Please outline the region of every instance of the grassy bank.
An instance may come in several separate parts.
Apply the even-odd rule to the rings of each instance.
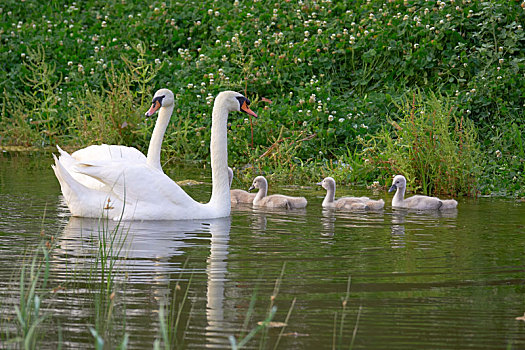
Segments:
[[[212,96],[225,89],[243,91],[253,102],[253,108],[261,116],[255,121],[239,115],[232,119],[229,143],[230,164],[240,168],[249,163],[255,168],[236,176],[249,179],[256,172],[275,173],[274,180],[310,181],[331,173],[340,182],[365,184],[377,180],[386,185],[396,168],[367,169],[368,156],[362,152],[371,146],[370,141],[386,133],[397,139],[396,127],[405,116],[404,101],[420,96],[428,116],[448,105],[452,129],[455,119],[472,124],[472,149],[479,149],[479,162],[466,165],[450,156],[441,167],[459,168],[473,176],[474,193],[521,196],[525,194],[524,160],[525,38],[525,5],[520,1],[355,1],[346,3],[326,1],[175,2],[104,1],[43,3],[35,1],[20,2],[8,0],[1,5],[0,53],[2,100],[0,144],[32,146],[65,145],[72,149],[99,142],[127,144],[145,151],[155,120],[142,118],[155,89],[168,86],[176,95],[175,113],[165,138],[163,159],[207,159]],[[273,104],[260,103],[260,97],[271,98]],[[433,96],[438,96],[439,106],[432,105]],[[421,183],[421,177],[415,177],[413,183]]]

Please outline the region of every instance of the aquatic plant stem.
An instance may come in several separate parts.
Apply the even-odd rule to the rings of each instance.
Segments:
[[[284,323],[285,324],[282,328],[281,330],[274,346],[274,350],[277,350],[280,340],[284,332],[284,331],[288,324],[292,311],[294,308],[296,300],[296,298],[294,298],[289,309],[286,317]]]
[[[348,277],[348,278],[345,298],[343,299],[342,304],[343,308],[341,318],[341,322],[339,334],[339,338],[340,346],[341,346],[343,335],[344,321],[346,312],[346,308],[349,297],[350,288],[351,284],[351,276]]]
[[[349,348],[349,350],[353,349],[353,347],[356,336],[358,329],[360,317],[361,316],[362,306],[360,306],[359,309],[356,321],[353,332],[352,337]]]

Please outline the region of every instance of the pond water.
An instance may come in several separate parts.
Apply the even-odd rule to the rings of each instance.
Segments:
[[[66,348],[93,348],[94,340],[89,328],[96,328],[95,306],[102,281],[96,269],[100,241],[116,238],[109,258],[113,278],[111,320],[105,331],[115,339],[112,347],[116,347],[127,332],[130,349],[151,349],[156,339],[161,339],[160,309],[180,311],[178,340],[187,348],[229,348],[231,334],[239,340],[266,318],[272,305],[278,307],[272,321],[284,323],[291,309],[286,327],[264,328],[247,344],[252,347],[290,349],[430,349],[480,349],[525,348],[525,321],[515,319],[525,313],[525,204],[509,199],[460,199],[458,210],[446,213],[423,213],[391,210],[391,195],[340,187],[338,196],[354,194],[385,198],[385,210],[378,213],[347,213],[322,210],[320,203],[325,193],[314,187],[275,188],[270,185],[270,190],[306,196],[309,202],[307,210],[287,211],[266,211],[246,207],[235,208],[229,218],[197,221],[135,222],[116,223],[70,217],[62,200],[59,186],[50,167],[52,155],[5,153],[0,156],[0,320],[0,344],[17,333],[15,307],[18,303],[20,274],[24,265],[29,266],[42,241],[50,241],[56,246],[50,251],[48,293],[41,292],[43,314],[47,315],[40,325],[39,343],[41,348],[55,348],[59,342]],[[184,188],[198,199],[205,201],[210,191],[209,170],[187,166],[165,170],[176,180],[192,178],[208,184]],[[348,301],[342,305],[349,286]]]

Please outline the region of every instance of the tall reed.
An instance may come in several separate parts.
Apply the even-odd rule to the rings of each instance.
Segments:
[[[344,340],[345,328],[345,320],[347,312],[347,307],[350,296],[351,276],[348,277],[347,287],[345,296],[342,300],[342,305],[341,316],[339,326],[339,331],[337,326],[338,318],[338,312],[334,312],[334,324],[332,347],[333,350],[338,349],[342,349],[345,344]],[[353,349],[353,347],[357,333],[362,309],[360,305],[359,309],[349,345],[349,349]]]
[[[125,245],[127,241],[129,231],[119,221],[115,227],[110,229],[109,224],[110,220],[106,217],[99,220],[99,225],[97,233],[97,239],[98,248],[91,263],[87,278],[88,293],[92,301],[93,308],[94,326],[91,331],[96,340],[96,344],[105,342],[112,346],[116,336],[115,331],[121,331],[124,341],[127,337],[125,330],[125,304],[121,304],[119,309],[120,315],[119,323],[123,326],[122,330],[114,330],[115,310],[116,306],[119,300],[119,294],[123,291],[119,288],[125,288],[125,283],[119,284],[119,279],[123,278],[124,270],[117,268],[117,264],[126,258],[126,254]]]
[[[294,298],[291,303],[284,322],[274,322],[273,320],[277,312],[277,308],[275,302],[279,293],[280,286],[282,282],[286,264],[283,264],[280,276],[276,280],[267,310],[265,319],[257,323],[257,326],[245,335],[248,324],[255,310],[256,292],[253,293],[241,332],[238,339],[232,335],[229,338],[230,343],[232,350],[238,350],[248,345],[251,340],[259,333],[261,333],[260,337],[259,348],[260,349],[268,348],[268,332],[269,328],[280,327],[281,330],[274,344],[273,349],[277,349],[286,327],[290,318],[295,305],[296,299]]]
[[[66,116],[64,113],[59,113],[59,106],[61,99],[58,93],[58,88],[62,82],[62,77],[56,70],[56,63],[49,59],[43,46],[39,44],[35,49],[28,49],[27,59],[23,63],[22,73],[20,77],[21,84],[26,89],[15,92],[17,98],[10,98],[8,94],[4,89],[2,113],[0,117],[0,129],[10,130],[4,134],[8,138],[2,142],[7,141],[12,144],[29,146],[33,145],[42,146],[56,142],[60,129]]]
[[[50,254],[55,245],[54,236],[46,237],[42,228],[41,235],[41,241],[36,248],[31,250],[23,260],[19,273],[18,279],[13,281],[13,287],[2,297],[5,307],[11,307],[11,302],[14,302],[14,319],[1,317],[0,321],[3,331],[0,335],[0,344],[4,343],[8,345],[17,345],[16,347],[27,349],[36,349],[40,347],[40,341],[45,334],[42,329],[44,321],[48,319],[50,315],[44,310],[49,307],[50,297],[53,291],[49,289],[50,263]],[[14,329],[14,333],[9,332]]]
[[[177,281],[173,287],[168,287],[172,292],[171,301],[167,298],[161,302],[159,309],[160,339],[156,339],[154,343],[154,349],[157,350],[164,348],[165,350],[184,347],[185,335],[190,323],[192,312],[190,309],[190,315],[184,327],[181,327],[182,313],[188,300],[189,300],[188,296],[193,276],[193,272],[191,275],[183,295],[179,297],[179,293],[182,289],[180,281],[182,280],[182,271]],[[182,268],[184,270],[188,261],[187,259]]]
[[[389,119],[391,128],[383,127],[380,132],[367,141],[362,141],[365,147],[363,153],[368,168],[372,171],[379,171],[385,182],[393,175],[403,174],[414,189],[429,195],[436,193],[455,195],[463,194],[468,195],[475,195],[477,191],[477,184],[480,171],[479,162],[480,151],[477,142],[477,132],[472,122],[463,115],[459,115],[446,97],[431,94],[427,96],[420,93],[413,93],[410,99],[407,95],[398,107],[402,113],[402,117],[397,120]]]
[[[19,283],[19,304],[15,306],[15,310],[19,327],[19,340],[23,343],[23,347],[27,349],[34,349],[38,347],[38,341],[41,336],[39,326],[47,317],[42,311],[43,302],[45,291],[50,269],[48,249],[44,244],[40,244],[38,248],[38,253],[34,255],[28,268],[25,264],[22,266]]]

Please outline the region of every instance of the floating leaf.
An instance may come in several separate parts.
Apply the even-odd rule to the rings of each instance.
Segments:
[[[268,322],[261,321],[257,324],[260,325],[265,326],[269,328],[275,328],[286,327],[287,325],[286,323],[282,322],[276,322],[274,321]]]

